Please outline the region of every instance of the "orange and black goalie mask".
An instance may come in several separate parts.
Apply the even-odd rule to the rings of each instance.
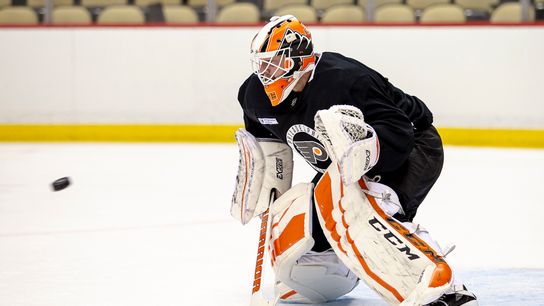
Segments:
[[[251,59],[253,71],[259,78],[270,101],[273,106],[277,106],[287,97],[302,76],[307,72],[311,71],[315,66],[315,58],[312,41],[310,33],[303,24],[291,15],[278,17],[276,16],[258,32],[251,44]]]

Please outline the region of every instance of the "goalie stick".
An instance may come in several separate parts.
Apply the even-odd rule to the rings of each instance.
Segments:
[[[273,301],[269,301],[264,298],[262,292],[261,288],[263,272],[263,265],[265,262],[266,249],[268,240],[270,224],[269,213],[271,206],[275,199],[275,193],[273,190],[270,195],[270,200],[267,208],[261,215],[261,224],[259,236],[259,240],[257,254],[252,293],[250,302],[250,306],[273,306],[277,304],[279,297],[275,298]]]

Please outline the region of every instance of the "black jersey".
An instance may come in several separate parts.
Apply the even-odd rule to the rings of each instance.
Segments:
[[[329,108],[334,105],[352,105],[361,109],[365,121],[375,129],[380,143],[380,157],[370,174],[393,172],[405,162],[414,146],[414,131],[427,129],[432,123],[432,114],[422,101],[414,96],[408,95],[388,82],[388,80],[377,72],[355,60],[336,53],[325,52],[318,58],[316,67],[309,81],[300,93],[292,93],[278,106],[273,107],[265,93],[264,88],[256,75],[251,75],[240,87],[238,98],[243,110],[246,130],[258,138],[271,138],[280,139],[301,155],[317,171],[324,172],[331,162],[323,145],[318,141],[314,127],[314,117],[317,111]]]

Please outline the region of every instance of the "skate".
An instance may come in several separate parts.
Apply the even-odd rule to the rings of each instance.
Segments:
[[[454,289],[455,291],[451,293],[447,293],[434,302],[433,302],[424,306],[478,306],[477,298],[474,294],[468,291],[464,285],[458,289]]]

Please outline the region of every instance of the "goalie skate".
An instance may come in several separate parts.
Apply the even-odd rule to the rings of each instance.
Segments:
[[[436,301],[424,306],[479,306],[475,295],[467,290],[465,286],[460,286],[460,288],[450,293],[445,294]]]

